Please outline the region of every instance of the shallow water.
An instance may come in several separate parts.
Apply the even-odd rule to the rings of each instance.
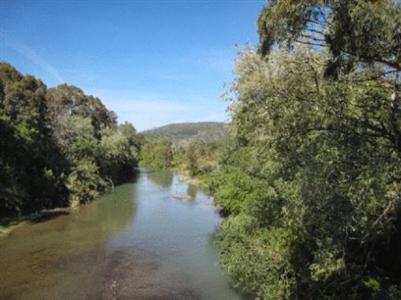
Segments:
[[[211,239],[216,227],[221,220],[217,211],[212,205],[212,199],[199,189],[180,180],[180,176],[167,172],[150,172],[142,169],[135,182],[116,187],[112,193],[107,194],[101,199],[68,214],[59,214],[52,219],[16,228],[8,237],[0,239],[0,299],[241,299],[240,295],[230,288],[228,280],[222,273],[217,264],[217,252],[213,247]],[[177,195],[188,195],[187,200],[176,200]]]

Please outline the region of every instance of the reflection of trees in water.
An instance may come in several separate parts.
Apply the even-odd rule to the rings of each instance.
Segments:
[[[115,188],[113,192],[104,195],[103,198],[93,203],[78,208],[79,211],[70,215],[74,219],[66,218],[60,221],[65,222],[63,230],[68,237],[69,243],[73,245],[77,250],[77,252],[93,249],[98,243],[110,238],[113,232],[121,230],[132,223],[137,211],[136,194],[137,185],[133,184],[125,184]],[[63,235],[63,231],[59,234]]]
[[[190,199],[195,199],[197,195],[198,189],[195,185],[189,184],[187,185],[187,189],[186,193],[192,198]]]
[[[136,196],[137,188],[137,184],[125,184],[114,189],[113,193],[106,194],[98,206],[97,221],[99,224],[106,232],[114,230],[121,229],[132,223],[137,211],[137,194]]]
[[[147,171],[147,177],[151,182],[164,188],[167,188],[171,186],[173,182],[174,175],[172,172],[163,170],[159,170],[157,171]]]
[[[118,183],[118,185],[121,185],[125,183],[136,183],[141,173],[141,170],[139,168],[135,168],[131,175],[130,176],[124,179],[122,182]]]

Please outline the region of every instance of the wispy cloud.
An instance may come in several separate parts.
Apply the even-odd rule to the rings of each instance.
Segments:
[[[32,48],[22,43],[3,30],[0,30],[0,38],[5,45],[19,53],[34,64],[38,66],[54,78],[57,82],[61,83],[65,82],[65,81],[60,74],[56,68],[49,63],[42,57]]]

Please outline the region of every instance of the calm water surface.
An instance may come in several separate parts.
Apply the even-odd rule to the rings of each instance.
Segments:
[[[241,299],[240,295],[230,288],[228,279],[224,277],[217,264],[217,253],[212,244],[212,237],[220,218],[209,197],[195,187],[181,181],[180,176],[167,172],[150,172],[142,170],[134,183],[121,185],[98,201],[65,215],[61,215],[49,220],[17,228],[8,237],[0,238],[0,299]],[[176,200],[176,195],[188,195],[188,200]]]

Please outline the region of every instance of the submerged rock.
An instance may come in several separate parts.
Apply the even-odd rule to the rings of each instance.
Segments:
[[[178,194],[173,197],[177,200],[190,200],[194,197],[189,196],[191,195],[185,194]]]

